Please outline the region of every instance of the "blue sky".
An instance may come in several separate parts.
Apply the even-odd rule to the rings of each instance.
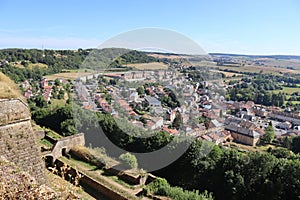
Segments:
[[[208,52],[242,53],[253,54],[289,54],[300,55],[300,1],[296,0],[196,0],[153,0],[149,1],[143,0],[109,0],[105,1],[87,0],[60,1],[56,0],[47,1],[29,0],[24,1],[18,0],[1,0],[0,5],[0,48],[16,47],[29,48],[36,48],[65,49],[72,49],[92,47],[96,47],[104,41],[120,33],[144,27],[155,27],[173,30],[188,36],[199,44],[202,48]]]

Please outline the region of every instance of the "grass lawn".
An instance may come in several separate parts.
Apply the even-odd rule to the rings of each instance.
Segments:
[[[267,150],[271,147],[273,149],[277,148],[277,147],[271,144],[263,145],[251,146],[238,143],[233,142],[229,143],[231,144],[231,148],[235,148],[235,149],[248,151],[253,152],[261,152],[259,153],[267,152]]]
[[[62,99],[51,99],[51,104],[48,105],[51,107],[60,107],[65,106],[66,102],[66,100]]]
[[[261,151],[266,151],[271,147],[273,149],[277,148],[276,147],[276,146],[270,144],[266,144],[268,145],[258,146],[256,147]]]
[[[62,136],[55,132],[51,130],[51,131],[48,132],[47,135],[54,139],[58,139],[62,138]]]
[[[39,140],[40,144],[44,145],[48,147],[52,147],[53,145],[51,142],[45,139],[41,139],[43,140]]]

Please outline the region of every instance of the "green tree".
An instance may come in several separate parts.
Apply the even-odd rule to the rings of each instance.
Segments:
[[[66,120],[62,122],[61,121],[60,127],[61,125],[61,131],[62,131],[64,136],[67,136],[76,134],[78,132],[76,128],[75,129],[75,124],[73,119],[68,119]]]
[[[64,99],[65,91],[61,89],[59,92],[58,97],[58,99]]]
[[[275,136],[274,128],[273,127],[271,121],[268,126],[267,128],[266,126],[265,132],[261,139],[262,141],[266,143],[270,143],[274,140]]]
[[[143,86],[141,86],[137,88],[137,91],[139,95],[144,95],[145,94],[145,90]]]
[[[35,99],[36,106],[37,106],[41,108],[47,107],[47,102],[41,94],[39,94]]]
[[[54,84],[56,86],[62,85],[61,84],[61,83],[59,79],[55,79]]]
[[[130,168],[132,169],[136,169],[138,167],[138,163],[136,157],[128,152],[124,154],[121,154],[119,157],[119,158],[125,166]]]
[[[182,123],[182,118],[181,113],[177,111],[176,114],[176,116],[172,124],[172,128],[173,127],[177,129],[179,129]]]
[[[27,66],[29,65],[27,61],[23,60],[22,62],[21,60],[21,64],[25,67],[29,67]]]
[[[296,137],[294,137],[292,138],[291,149],[294,153],[299,153],[300,151],[300,137],[298,136]]]

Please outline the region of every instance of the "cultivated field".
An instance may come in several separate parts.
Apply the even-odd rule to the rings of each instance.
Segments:
[[[260,73],[266,74],[270,73],[274,74],[291,73],[296,74],[300,73],[300,71],[283,68],[272,67],[264,66],[256,66],[248,65],[250,66],[236,67],[218,66],[220,69],[225,70],[225,69],[232,70],[239,72],[245,72]]]
[[[243,76],[243,74],[230,72],[226,72],[217,70],[210,70],[210,71],[224,74],[226,78],[235,76],[239,77],[237,76]]]
[[[157,58],[162,58],[175,59],[186,58],[189,56],[176,55],[162,54],[150,53],[146,55],[151,56]]]
[[[33,63],[35,64],[31,63],[30,63],[28,67],[29,68],[31,69],[36,67],[43,68],[48,68],[48,65],[47,65],[43,63]]]
[[[300,69],[300,60],[296,59],[274,59],[266,58],[262,58],[260,59],[255,59],[255,61],[263,61],[264,64],[268,66],[275,66],[286,67],[284,68],[288,67],[291,67],[298,70]]]
[[[49,80],[54,80],[58,78],[59,78],[74,80],[79,77],[84,76],[86,76],[94,73],[89,72],[62,72],[64,73],[59,73],[45,76],[43,76]]]
[[[164,69],[168,69],[168,65],[160,62],[152,62],[150,63],[143,63],[127,64],[126,66],[135,68],[141,70],[146,70],[151,69],[149,70]]]

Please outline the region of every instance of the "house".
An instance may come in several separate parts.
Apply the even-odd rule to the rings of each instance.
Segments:
[[[161,117],[150,117],[150,120],[148,120],[146,125],[148,125],[146,126],[152,130],[160,128],[163,126],[163,118]]]
[[[239,113],[239,116],[248,115],[252,115],[251,110],[245,106],[246,107],[243,107]]]
[[[168,110],[166,113],[166,120],[173,122],[176,117],[176,110]]]
[[[238,142],[239,142],[253,146],[255,146],[259,139],[262,133],[261,129],[258,128],[255,123],[251,122],[247,120],[235,117],[229,117],[227,118],[226,118],[224,123],[225,125],[225,130],[230,131],[233,138]]]
[[[151,96],[146,96],[144,97],[146,101],[147,102],[148,102],[150,106],[155,107],[160,107],[161,106],[161,102],[156,98]]]
[[[129,97],[129,100],[132,101],[137,101],[137,100],[139,96],[137,92],[132,92]]]
[[[291,137],[300,136],[300,131],[296,130],[292,130],[288,131],[288,132],[281,135],[281,137]]]
[[[203,135],[200,137],[202,140],[206,140],[212,142],[214,140],[212,138],[207,135]]]
[[[213,142],[217,145],[218,145],[223,142],[223,138],[219,137],[217,134],[213,133],[212,133],[208,135],[211,139],[212,137],[212,142]]]
[[[249,121],[254,121],[256,119],[255,116],[251,115],[243,114],[242,113],[241,118]]]
[[[111,113],[112,111],[111,107],[107,101],[105,99],[99,98],[98,101],[99,104],[102,109],[105,113]]]
[[[40,83],[41,88],[44,88],[48,86],[48,80],[45,78],[41,80]]]
[[[205,102],[205,101],[209,101],[209,96],[208,95],[204,95],[200,97],[200,101]]]
[[[300,125],[300,116],[299,118],[298,114],[282,112],[278,111],[273,111],[269,113],[268,112],[268,117],[281,121],[287,121],[293,123],[295,125]]]
[[[207,128],[209,131],[220,132],[224,130],[224,124],[220,123],[218,120],[214,119],[212,120],[211,120],[207,126]]]
[[[222,135],[224,139],[224,141],[226,141],[230,142],[234,140],[234,139],[231,135],[230,131],[225,130],[221,132]]]
[[[177,135],[178,134],[178,130],[174,129],[170,129],[166,127],[163,127],[162,130],[169,133],[169,134],[173,135]]]
[[[132,109],[128,103],[124,100],[119,100],[119,104],[123,109],[129,113],[131,110],[132,112]]]
[[[276,128],[283,129],[283,130],[287,130],[291,128],[292,126],[292,124],[290,122],[286,121],[287,122],[283,122],[276,125]]]
[[[25,80],[25,81],[21,83],[21,87],[24,89],[26,89],[30,87],[30,84],[28,80]]]
[[[46,86],[44,87],[45,89],[43,91],[42,95],[47,102],[49,102],[51,100],[52,94],[51,95],[52,91],[52,87],[50,86]]]
[[[259,107],[255,107],[254,106],[253,111],[257,117],[258,116],[264,118],[267,116],[267,111],[263,108]]]
[[[256,146],[257,142],[259,141],[260,135],[261,134],[256,131],[252,129],[255,129],[250,126],[249,128],[249,123],[239,123],[241,124],[234,123],[230,123],[225,126],[225,129],[231,132],[231,134],[235,141],[245,144],[253,146]],[[242,122],[244,122],[243,120]]]
[[[131,121],[132,124],[137,127],[144,128],[144,124],[142,122],[134,120],[135,121]]]
[[[27,98],[28,99],[33,96],[32,90],[28,89],[29,90],[25,91],[24,95],[26,99]]]

